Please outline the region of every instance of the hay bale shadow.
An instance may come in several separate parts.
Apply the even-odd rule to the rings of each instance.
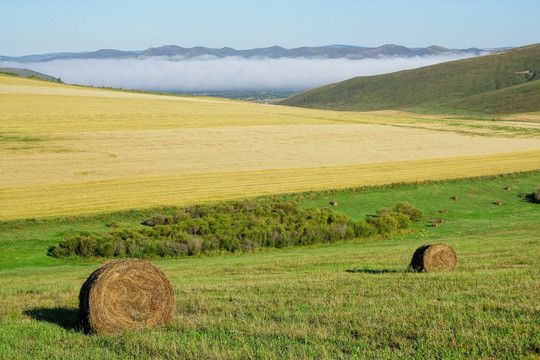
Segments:
[[[377,274],[397,273],[401,271],[386,269],[369,269],[363,268],[365,269],[349,269],[345,270],[345,272],[350,273],[356,273]]]
[[[521,202],[532,203],[537,203],[536,199],[535,198],[535,194],[533,193],[525,194],[523,193],[517,196],[521,197],[520,198]]]
[[[55,257],[54,251],[55,251],[57,247],[55,246],[49,246],[47,253],[47,256],[51,257]]]
[[[82,325],[79,320],[79,310],[75,308],[57,307],[55,308],[39,308],[27,310],[24,311],[23,314],[35,320],[40,321],[47,322],[58,325],[66,330],[74,330],[78,332],[82,332]]]

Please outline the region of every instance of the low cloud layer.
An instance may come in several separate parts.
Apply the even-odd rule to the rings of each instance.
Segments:
[[[188,59],[157,57],[142,59],[84,59],[64,60],[36,63],[24,63],[0,62],[0,67],[16,67],[29,69],[60,78],[66,83],[117,88],[183,92],[229,90],[303,90],[359,76],[373,75],[420,67],[473,56],[475,55],[446,55],[405,58],[382,58],[355,60],[343,59],[324,59],[286,58],[274,59],[262,58],[248,59],[237,57],[217,58],[211,57]]]

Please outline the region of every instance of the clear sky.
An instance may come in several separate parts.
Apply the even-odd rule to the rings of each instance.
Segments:
[[[412,47],[426,47],[434,44],[452,48],[520,46],[540,42],[540,21],[536,18],[540,12],[540,0],[336,0],[328,1],[306,0],[240,0],[236,1],[214,0],[95,0],[88,1],[67,0],[0,0],[0,55],[13,56],[57,52],[76,52],[112,48],[120,50],[143,50],[164,45],[223,47],[246,49],[276,45],[290,47],[343,44],[373,47],[391,43]]]

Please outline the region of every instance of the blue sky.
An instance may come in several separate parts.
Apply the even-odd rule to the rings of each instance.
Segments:
[[[104,48],[124,50],[142,50],[163,45],[222,47],[226,46],[241,49],[278,45],[288,47],[345,44],[376,47],[390,42],[410,47],[425,47],[435,44],[451,48],[520,46],[540,42],[540,22],[536,18],[540,10],[540,0],[379,0],[375,1],[349,0],[318,1],[312,0],[233,1],[213,0],[182,1],[164,0],[94,0],[90,1],[30,0],[0,0],[0,54],[10,56],[69,51],[92,51]]]

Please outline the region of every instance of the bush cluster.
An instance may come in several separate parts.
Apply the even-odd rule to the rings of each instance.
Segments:
[[[171,215],[156,214],[143,223],[150,226],[144,228],[116,229],[103,233],[83,232],[73,235],[66,235],[56,248],[52,249],[52,255],[61,258],[77,256],[86,257],[133,257],[138,258],[194,256],[202,253],[245,252],[261,247],[277,248],[324,243],[329,243],[356,238],[368,238],[379,234],[386,235],[409,227],[412,221],[419,221],[422,217],[422,212],[406,203],[398,203],[393,210],[384,209],[378,211],[376,216],[368,217],[364,220],[356,221],[344,214],[334,212],[327,208],[317,208],[303,209],[295,202],[277,202],[260,203],[249,201],[219,203],[214,205],[200,205],[184,208]]]

